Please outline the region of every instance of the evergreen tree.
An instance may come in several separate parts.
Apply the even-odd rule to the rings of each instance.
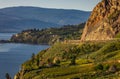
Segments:
[[[73,55],[71,58],[71,62],[70,65],[75,65],[76,63],[76,56]]]
[[[10,75],[9,75],[7,72],[5,76],[6,78],[7,79],[11,79]]]

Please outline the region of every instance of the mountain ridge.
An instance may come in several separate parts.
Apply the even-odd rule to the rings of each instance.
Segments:
[[[4,18],[0,18],[0,25],[1,29],[4,28],[3,31],[4,29],[6,30],[10,30],[5,28],[5,27],[9,28],[14,29],[14,27],[16,27],[15,30],[19,30],[19,28],[23,28],[22,29],[19,31],[24,30],[28,28],[30,29],[37,28],[41,29],[43,28],[54,27],[58,27],[63,25],[74,24],[79,24],[84,22],[88,19],[90,12],[77,10],[55,9],[45,8],[33,7],[29,7],[22,6],[18,7],[11,7],[0,9],[0,13],[1,13],[0,17],[2,17],[6,15],[8,17]],[[28,24],[26,25],[22,24],[21,20],[25,20],[25,19],[37,21],[36,24],[32,23],[32,21],[28,22],[30,21],[25,21],[25,23],[27,22]],[[37,23],[39,20],[40,22],[37,25]],[[19,26],[14,26],[16,24]],[[20,22],[16,22],[16,20],[18,21]],[[11,22],[8,22],[9,20]],[[36,26],[36,27],[34,26],[35,24]],[[28,27],[26,28],[23,27]],[[3,14],[4,14],[3,16],[2,14]],[[7,19],[8,21],[6,21]],[[11,21],[12,19],[12,23]]]

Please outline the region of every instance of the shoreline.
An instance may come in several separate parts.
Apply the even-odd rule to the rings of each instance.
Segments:
[[[0,40],[0,43],[11,43],[20,44],[18,43],[23,44],[36,45],[51,45],[47,43],[38,43],[40,44],[35,43],[31,43],[19,42],[15,42],[8,40]]]

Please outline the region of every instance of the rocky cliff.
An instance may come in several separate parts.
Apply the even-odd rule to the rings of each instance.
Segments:
[[[101,2],[97,4],[95,8],[94,8],[92,13],[91,13],[90,17],[86,23],[82,36],[81,40],[84,41],[100,40],[111,40],[116,37],[116,35],[120,34],[120,0],[102,0]]]

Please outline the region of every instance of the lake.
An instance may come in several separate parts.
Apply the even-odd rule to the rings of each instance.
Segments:
[[[13,34],[17,34],[15,33],[0,33],[0,40],[3,39],[1,40],[6,40],[10,39]]]
[[[0,44],[0,79],[5,79],[5,74],[8,73],[9,73],[12,78],[13,79],[14,75],[18,72],[20,68],[22,63],[23,63],[31,57],[33,53],[37,54],[38,52],[49,47],[48,45],[37,45],[23,44],[7,43],[3,43],[5,44]],[[0,33],[0,39],[9,39],[13,33]]]

